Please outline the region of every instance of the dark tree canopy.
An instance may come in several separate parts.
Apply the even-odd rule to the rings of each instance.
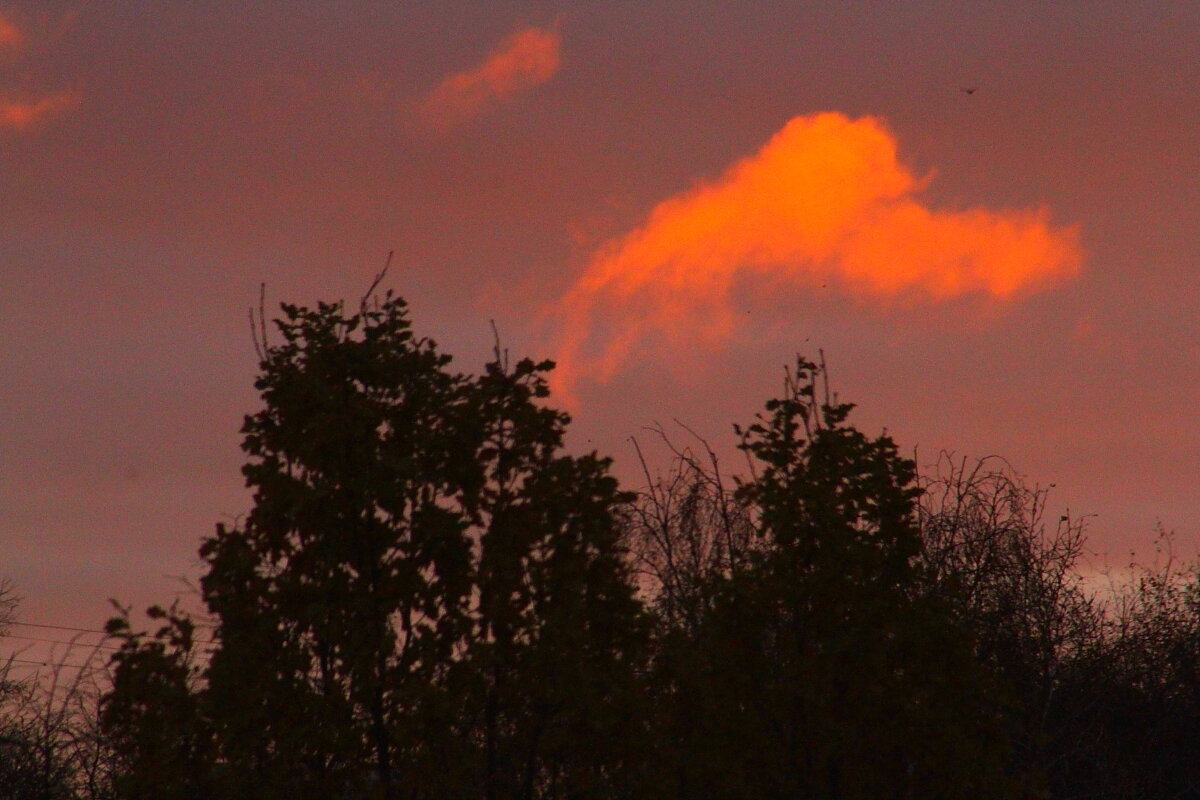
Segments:
[[[510,361],[500,347],[479,375],[458,374],[432,341],[414,335],[404,301],[389,294],[349,314],[341,304],[281,307],[276,344],[263,343],[257,387],[263,404],[243,425],[250,512],[202,541],[204,626],[174,607],[150,609],[157,631],[135,632],[127,614],[108,625],[118,644],[94,736],[75,722],[44,736],[9,722],[43,715],[0,717],[0,764],[17,796],[111,799],[630,800],[855,800],[871,798],[1159,798],[1200,796],[1196,741],[1200,731],[1200,592],[1195,571],[1172,566],[1141,572],[1109,601],[1085,590],[1076,563],[1083,549],[1083,525],[1068,515],[1055,526],[1044,523],[1045,497],[1005,468],[950,460],[922,480],[888,435],[869,437],[849,422],[853,406],[831,400],[822,367],[799,358],[782,396],[739,433],[751,472],[740,480],[725,480],[710,449],[707,461],[679,448],[671,471],[636,494],[621,492],[605,457],[564,453],[568,416],[550,406],[546,362]]]
[[[221,526],[203,545],[202,595],[215,622],[215,643],[192,707],[178,697],[187,682],[173,648],[133,643],[122,654],[108,718],[118,733],[151,726],[176,733],[171,758],[146,755],[166,768],[180,758],[194,761],[180,770],[224,797],[530,797],[611,796],[637,736],[635,716],[621,706],[637,696],[636,667],[644,657],[643,613],[633,594],[614,513],[622,497],[604,459],[561,454],[566,415],[544,407],[546,363],[509,363],[500,351],[479,378],[453,373],[433,342],[413,335],[402,300],[390,296],[349,316],[340,305],[286,306],[278,326],[283,342],[266,349],[258,382],[264,407],[244,421],[245,479],[254,496],[252,510],[238,526]],[[192,719],[164,722],[153,716],[169,705]],[[161,780],[131,762],[127,782]],[[132,694],[160,698],[131,710]]]
[[[969,638],[947,608],[923,591],[913,463],[898,456],[895,444],[886,436],[870,439],[846,422],[852,407],[816,399],[818,367],[801,359],[784,397],[770,402],[760,420],[744,430],[744,448],[752,457],[757,473],[734,494],[752,518],[757,538],[740,564],[707,576],[707,602],[696,630],[666,630],[658,683],[672,687],[665,705],[667,733],[677,757],[675,792],[687,797],[840,798],[987,796],[1000,793],[998,732],[978,710],[988,702],[988,680],[970,659]]]

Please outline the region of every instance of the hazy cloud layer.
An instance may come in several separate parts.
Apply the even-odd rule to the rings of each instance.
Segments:
[[[719,178],[658,203],[641,226],[599,250],[575,285],[560,299],[559,380],[568,391],[582,375],[603,382],[621,367],[633,348],[648,337],[661,336],[670,344],[720,341],[730,334],[736,319],[729,300],[736,286],[760,292],[805,292],[829,282],[830,287],[867,301],[940,301],[972,293],[1001,300],[1078,273],[1082,258],[1075,228],[1051,226],[1046,209],[938,211],[924,206],[918,196],[925,184],[896,159],[897,141],[880,118],[851,119],[837,112],[794,117],[757,153],[733,165]]]
[[[558,70],[560,63],[560,36],[553,30],[531,27],[509,36],[479,65],[446,78],[427,98],[422,109],[426,121],[434,127],[445,128],[458,124],[476,115],[495,103],[549,80]]]

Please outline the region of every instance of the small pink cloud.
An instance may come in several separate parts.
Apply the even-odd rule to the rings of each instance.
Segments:
[[[0,13],[0,50],[17,48],[24,42],[24,36],[22,32],[9,18]]]
[[[36,127],[48,118],[77,108],[82,102],[82,95],[76,91],[64,91],[31,100],[14,100],[0,99],[0,127],[19,131],[23,131]]]
[[[460,123],[478,114],[490,106],[515,94],[546,82],[556,73],[560,65],[560,37],[556,31],[532,27],[520,31],[507,38],[479,65],[447,77],[428,96],[422,106],[422,115],[431,126],[444,129]]]

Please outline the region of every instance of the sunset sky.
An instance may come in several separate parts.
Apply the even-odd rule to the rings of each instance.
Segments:
[[[1053,484],[1052,513],[1093,514],[1091,546],[1116,566],[1148,546],[1157,522],[1175,531],[1186,554],[1200,541],[1200,424],[1195,413],[1200,360],[1200,4],[1171,2],[781,3],[0,2],[0,573],[16,583],[28,622],[101,627],[111,596],[136,607],[172,599],[180,576],[196,577],[199,539],[247,510],[237,429],[254,404],[255,357],[246,314],[265,282],[268,304],[359,297],[394,249],[388,285],[409,299],[418,332],[434,337],[465,371],[479,370],[492,345],[491,319],[511,352],[560,359],[556,390],[575,416],[570,446],[610,453],[629,487],[640,480],[628,438],[678,418],[732,456],[731,422],[746,422],[781,385],[783,364],[823,348],[838,395],[858,404],[857,423],[872,434],[885,428],[924,465],[945,448],[966,456],[1003,455],[1034,484]]]

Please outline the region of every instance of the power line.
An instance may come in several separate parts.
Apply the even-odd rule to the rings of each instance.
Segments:
[[[114,638],[112,634],[103,630],[57,625],[22,622],[13,622],[7,623],[7,625],[25,627],[48,629],[85,633],[98,634],[110,638]],[[193,639],[193,642],[210,644],[215,643],[215,640]],[[9,638],[32,638],[13,635],[9,635]],[[195,624],[195,627],[199,628],[210,627],[205,625]],[[68,642],[58,642],[64,644],[71,644]],[[1,634],[0,638],[5,638]]]
[[[13,626],[41,628],[87,633],[100,634],[106,636],[110,635],[107,631],[94,629],[72,627],[68,626],[22,622],[14,622],[6,623]]]
[[[100,643],[95,643],[75,641],[64,641],[60,640],[18,635],[19,634],[4,634],[0,638],[15,639],[62,645],[69,647],[79,647],[94,648],[110,650],[118,650],[122,648],[117,646]]]
[[[77,664],[64,662],[44,661],[25,659],[14,657],[8,657],[6,658],[0,658],[0,667],[9,662],[39,666],[65,667],[79,669],[85,669],[94,665],[86,664]]]

